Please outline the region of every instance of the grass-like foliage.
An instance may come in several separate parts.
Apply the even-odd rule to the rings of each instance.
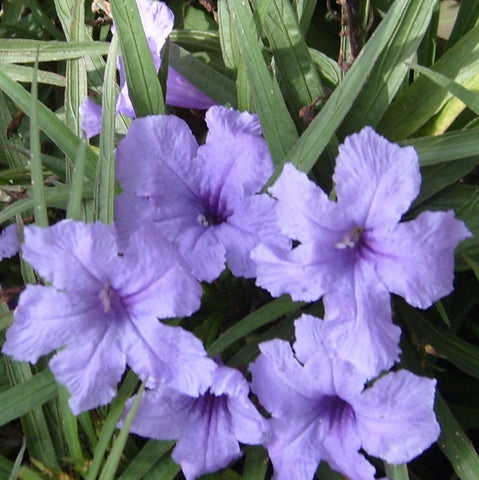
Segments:
[[[352,300],[333,283],[315,290],[316,271],[275,265],[284,238],[276,240],[271,250],[256,248],[251,256],[258,263],[258,275],[251,274],[250,235],[238,240],[232,233],[216,233],[202,251],[180,227],[151,247],[159,226],[147,220],[162,218],[161,201],[173,203],[184,191],[171,187],[178,175],[198,199],[219,174],[204,158],[241,157],[243,163],[228,173],[224,189],[237,187],[233,175],[248,178],[234,194],[245,204],[232,212],[227,207],[197,216],[198,229],[220,224],[228,216],[243,219],[261,208],[264,223],[244,228],[261,239],[271,233],[266,224],[276,204],[289,247],[308,246],[310,221],[327,231],[343,221],[344,196],[351,200],[348,176],[363,178],[347,160],[357,131],[376,139],[373,129],[410,157],[388,182],[391,192],[380,190],[384,212],[411,172],[415,185],[395,223],[371,229],[394,228],[400,222],[442,218],[432,238],[418,235],[417,274],[414,265],[385,272],[392,263],[370,260],[378,279],[394,286],[385,290],[370,282],[353,301],[384,305],[393,322],[383,331],[401,338],[392,351],[400,359],[387,374],[389,358],[369,362],[364,391],[349,402],[355,428],[364,433],[366,402],[401,377],[420,392],[434,397],[434,410],[424,407],[416,425],[439,425],[441,433],[427,432],[437,441],[408,463],[388,463],[376,441],[374,429],[357,447],[353,461],[346,446],[342,460],[324,438],[314,478],[321,480],[360,479],[368,467],[390,480],[479,480],[479,181],[479,0],[166,0],[175,26],[154,49],[137,0],[5,0],[0,8],[0,344],[6,347],[0,358],[0,479],[43,480],[189,480],[208,470],[186,464],[211,441],[220,457],[230,441],[240,448],[221,469],[200,477],[209,480],[308,480],[309,465],[296,469],[292,463],[303,461],[302,435],[312,435],[307,426],[294,437],[287,415],[275,402],[283,377],[291,382],[291,423],[301,401],[312,411],[325,397],[314,392],[294,397],[311,364],[306,333],[313,315],[332,325],[337,295],[345,302]],[[167,431],[169,411],[181,404],[208,409],[211,398],[222,398],[228,416],[246,415],[263,426],[273,417],[291,439],[255,441],[256,433],[210,438],[195,446],[187,435],[203,424],[188,412],[178,434],[149,434],[159,400]],[[357,381],[345,365],[345,345],[337,346],[338,365],[320,341],[317,377],[326,369],[341,377],[335,384],[337,399]],[[99,352],[87,343],[101,333],[107,393],[93,379],[85,392],[78,372]],[[204,116],[209,103],[257,114],[258,124],[242,116],[228,140],[219,137],[215,106]],[[85,309],[116,324],[74,330],[75,316],[67,310],[73,301],[84,302]],[[454,253],[454,291],[449,295],[421,283],[425,264],[440,285]],[[95,134],[87,134],[81,113],[87,96],[102,112]],[[334,246],[339,256],[358,243],[364,226],[354,226]],[[99,263],[86,266],[99,277],[83,279],[76,261],[91,247]],[[47,297],[66,325],[57,334],[45,323]],[[141,350],[165,350],[157,370],[151,371]],[[195,103],[186,104],[174,83],[181,76]],[[450,260],[438,257],[437,264],[421,263],[437,246]],[[122,255],[117,255],[113,230],[103,226],[117,220]],[[16,331],[27,349],[43,341],[37,352],[18,356],[19,340]],[[75,240],[58,239],[72,230],[66,219],[76,220]],[[216,249],[226,249],[226,269],[214,259]],[[320,197],[316,185],[323,190],[320,218],[311,199]],[[357,352],[350,351],[351,362],[365,343],[356,330]],[[19,254],[6,240],[9,235],[24,248]],[[194,160],[188,168],[180,155],[188,150]],[[398,437],[406,445],[410,440],[405,426]],[[168,296],[180,286],[192,294]],[[143,162],[157,162],[149,177]],[[147,322],[144,307],[157,308]],[[204,365],[203,377],[190,380]],[[66,360],[76,374],[63,371]],[[110,367],[110,352],[119,362]],[[150,270],[155,261],[163,270]],[[298,209],[303,220],[292,219]],[[211,177],[198,173],[204,167]]]

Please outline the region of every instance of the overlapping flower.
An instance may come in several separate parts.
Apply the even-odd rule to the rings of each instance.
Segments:
[[[274,170],[257,116],[215,105],[205,114],[209,132],[203,146],[198,144],[185,122],[172,115],[153,116],[136,119],[117,149],[117,177],[124,191],[116,199],[115,225],[89,224],[65,220],[48,228],[26,227],[22,255],[49,285],[29,285],[22,294],[2,351],[18,360],[35,362],[42,356],[56,351],[49,364],[57,379],[69,388],[71,409],[76,413],[110,402],[127,365],[147,384],[131,431],[145,437],[178,440],[172,455],[189,480],[224,467],[241,455],[240,443],[265,445],[269,452],[277,480],[310,480],[321,460],[353,480],[374,480],[375,469],[359,450],[392,463],[408,462],[438,439],[439,427],[434,414],[435,381],[401,370],[386,372],[398,361],[400,328],[393,324],[389,292],[401,295],[412,305],[423,309],[452,290],[454,247],[471,233],[451,212],[423,212],[414,220],[400,222],[421,187],[416,151],[389,143],[369,128],[349,137],[340,148],[334,178],[337,201],[333,201],[302,173],[289,164],[269,191],[273,196],[259,192]],[[295,322],[296,340],[292,348],[287,341],[273,340],[260,345],[261,355],[250,365],[253,391],[272,418],[264,419],[250,400],[248,383],[239,371],[209,359],[199,339],[183,328],[164,325],[162,318],[190,315],[200,307],[201,288],[198,280],[213,282],[227,266],[234,275],[253,278],[275,296],[288,293],[294,299],[309,302],[324,298],[325,320],[305,315]]]

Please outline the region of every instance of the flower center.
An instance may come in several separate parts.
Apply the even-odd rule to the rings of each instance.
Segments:
[[[335,247],[338,249],[354,248],[357,244],[361,237],[361,234],[365,228],[363,227],[356,226],[350,230],[346,232],[341,241],[335,243]]]
[[[103,285],[102,291],[101,289],[99,296],[99,297],[102,303],[105,314],[106,313],[110,312],[111,308],[111,297],[112,293],[111,284],[112,283],[108,282]]]

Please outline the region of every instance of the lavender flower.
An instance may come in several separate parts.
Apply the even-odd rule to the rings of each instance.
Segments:
[[[338,202],[330,201],[323,191],[290,164],[285,165],[283,172],[270,191],[278,200],[278,218],[282,231],[301,244],[290,250],[282,250],[260,245],[251,256],[258,264],[257,284],[267,289],[276,297],[287,292],[296,300],[314,301],[323,296],[326,312],[325,341],[344,359],[350,360],[370,377],[391,366],[398,358],[400,329],[392,323],[389,292],[401,295],[414,307],[425,308],[453,290],[454,250],[458,243],[471,235],[463,223],[455,219],[453,212],[423,212],[413,221],[398,223],[419,191],[421,178],[417,156],[413,148],[392,144],[368,127],[357,134],[351,135],[340,148],[334,178]]]
[[[11,257],[17,254],[20,248],[16,224],[11,224],[4,228],[0,234],[0,260]]]
[[[125,245],[129,236],[144,221],[154,222],[166,237],[176,244],[197,279],[211,281],[218,277],[224,268],[225,260],[235,276],[254,277],[256,269],[250,258],[251,249],[260,242],[286,248],[290,241],[280,234],[276,221],[275,200],[266,195],[256,195],[273,171],[272,161],[256,115],[216,106],[210,108],[206,115],[209,132],[205,144],[199,147],[187,124],[175,116],[151,116],[134,120],[126,136],[117,147],[117,176],[125,192],[116,199],[116,222],[119,235]]]
[[[375,468],[358,452],[362,448],[369,454],[383,459],[391,463],[406,463],[431,445],[439,436],[439,427],[433,411],[435,380],[419,377],[405,370],[387,374],[379,379],[370,387],[364,389],[365,376],[351,364],[331,355],[323,341],[323,322],[309,315],[303,315],[296,323],[296,340],[293,352],[287,341],[273,340],[260,345],[261,354],[250,367],[253,376],[252,389],[263,405],[273,415],[270,421],[271,437],[266,443],[275,471],[275,480],[311,480],[320,461],[324,460],[335,470],[354,480],[374,480]]]
[[[162,1],[136,0],[142,23],[156,71],[161,67],[161,51],[173,27],[174,17],[172,11]],[[166,92],[166,104],[173,106],[187,108],[206,109],[215,104],[215,102],[178,73],[175,69],[169,67]],[[81,125],[85,135],[89,138],[99,133],[101,128],[101,119],[102,111],[101,106],[96,104],[91,99],[86,98],[79,109],[82,117]],[[121,56],[116,60],[120,78],[120,92],[117,102],[116,111],[134,119],[136,115],[128,93],[125,70]],[[113,23],[112,32],[115,33],[115,27]]]
[[[180,328],[163,325],[157,318],[189,315],[200,306],[201,288],[182,265],[174,249],[161,236],[152,225],[146,226],[132,235],[129,247],[122,257],[118,256],[115,238],[110,228],[101,223],[88,224],[66,220],[48,228],[26,227],[23,256],[52,286],[29,285],[21,296],[2,351],[17,360],[35,363],[39,357],[60,348],[50,361],[50,366],[58,381],[67,386],[71,394],[70,405],[75,414],[110,401],[127,364],[151,386],[166,382],[181,391],[194,396],[204,392],[210,383],[214,362],[207,358],[201,342],[193,335]]]
[[[220,365],[215,372],[211,386],[204,394],[197,398],[182,394],[168,387],[162,387],[156,391],[146,391],[142,397],[138,411],[131,428],[131,432],[150,438],[166,440],[179,439],[171,457],[180,464],[187,480],[192,480],[201,475],[219,470],[241,456],[239,442],[250,444],[257,444],[262,442],[266,426],[265,422],[248,398],[249,389],[247,383],[239,371]],[[130,399],[128,409],[134,400]]]

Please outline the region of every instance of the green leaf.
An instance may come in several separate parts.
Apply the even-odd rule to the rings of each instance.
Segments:
[[[208,49],[217,52],[221,52],[221,44],[218,32],[192,29],[178,30],[174,29],[170,34],[169,39],[170,41],[178,44],[184,47],[198,48],[199,43],[202,49]]]
[[[388,138],[393,141],[405,139],[415,132],[440,111],[451,97],[450,93],[437,85],[425,76],[419,76],[388,109],[377,126],[377,130]],[[459,84],[464,85],[477,74],[479,66],[479,44],[477,40],[479,33],[479,27],[476,27],[467,34],[449,50],[431,67],[434,71],[446,75]]]
[[[479,0],[462,0],[459,4],[459,10],[451,33],[447,42],[446,49],[448,49],[463,37],[471,29],[478,25],[479,21]]]
[[[298,121],[301,107],[309,105],[317,98],[323,95],[322,87],[318,76],[311,59],[310,54],[303,36],[300,31],[295,12],[289,0],[272,0],[263,23],[263,27],[268,39],[275,61],[275,66],[280,76],[280,81],[294,119]],[[257,0],[254,4],[257,8],[262,2]]]
[[[257,36],[252,12],[248,3],[242,0],[227,0],[232,20],[232,26],[244,64],[253,100],[260,119],[264,136],[268,144],[273,161],[277,165],[281,163],[285,155],[293,146],[297,138],[296,128],[285,104],[277,82],[270,74],[263,58],[261,48],[261,43]]]
[[[313,166],[330,141],[339,126],[353,105],[362,88],[368,80],[369,76],[380,56],[405,20],[407,12],[413,7],[414,0],[397,0],[391,7],[386,16],[376,30],[374,35],[368,41],[355,61],[342,82],[334,91],[322,109],[290,151],[282,163],[290,162],[303,171],[308,172]],[[275,173],[268,183],[270,184],[277,178],[281,169],[277,168]]]
[[[33,67],[11,64],[0,63],[0,70],[15,81],[20,82],[31,83],[33,79],[33,75],[35,74],[35,70]],[[38,83],[42,83],[62,87],[66,87],[66,80],[65,76],[50,72],[41,70],[37,70],[37,79]]]
[[[119,37],[127,82],[129,96],[132,102],[137,118],[153,114],[165,114],[165,109],[163,93],[157,75],[150,50],[145,35],[137,6],[135,0],[119,0],[111,3],[112,11],[116,29],[116,33]]]
[[[38,125],[53,142],[68,156],[72,158],[75,156],[81,141],[54,113],[41,103],[37,102],[36,106],[38,109]],[[24,88],[14,81],[7,75],[0,71],[0,89],[15,102],[17,103],[20,109],[30,116],[32,115],[32,97]],[[85,159],[85,174],[92,186],[93,185],[95,176],[97,156],[91,148],[87,148]]]
[[[356,131],[366,125],[376,126],[382,116],[398,91],[409,69],[406,64],[415,54],[427,30],[434,7],[438,2],[435,0],[411,1],[404,4],[401,19],[392,33],[387,39],[381,54],[370,71],[366,82],[360,91],[355,96],[355,101],[340,129],[341,137]],[[363,61],[360,55],[355,62]]]
[[[437,355],[448,359],[451,363],[464,372],[476,378],[479,378],[479,347],[472,345],[456,336],[435,326],[416,310],[411,307],[400,305],[401,317],[410,330],[414,331],[421,345],[429,345],[433,348]]]
[[[15,460],[15,462],[11,472],[8,478],[8,480],[14,480],[18,478],[19,476],[21,466],[25,452],[26,448],[26,440],[24,436],[22,443],[22,446]]]
[[[35,61],[37,48],[39,62],[45,62],[65,60],[69,59],[82,58],[88,55],[106,55],[109,48],[109,42],[95,42],[89,41],[75,42],[53,41],[45,41],[21,39],[0,39],[0,57],[4,63],[31,63]]]
[[[246,447],[245,462],[244,464],[242,480],[264,480],[268,466],[268,453],[263,447],[259,446],[250,446]]]
[[[406,464],[399,465],[395,464],[389,464],[384,462],[386,474],[389,480],[409,480],[409,476],[407,466]]]
[[[212,358],[226,349],[230,345],[236,341],[246,336],[257,329],[273,321],[282,316],[300,309],[305,304],[302,302],[292,302],[290,295],[284,295],[272,301],[245,317],[227,330],[209,347],[208,352]]]
[[[51,372],[47,370],[30,377],[24,382],[14,386],[8,390],[0,394],[0,403],[2,407],[0,410],[0,425],[3,425],[26,414],[31,410],[42,405],[49,400],[55,397],[58,393],[58,386]]]
[[[448,458],[456,473],[461,480],[479,480],[479,458],[472,444],[453,416],[447,404],[439,393],[436,393],[436,414],[441,427],[441,434],[438,440],[439,447]]]
[[[99,480],[113,480],[117,470],[127,440],[129,435],[129,430],[138,410],[145,388],[145,384],[142,383],[129,412],[128,412],[118,435],[114,442],[110,453],[105,463],[105,465],[100,475]]]
[[[174,446],[175,442],[171,441],[165,441],[149,440],[134,459],[129,462],[128,466],[118,479],[119,480],[138,480],[144,478],[157,462],[165,455],[169,456],[171,448]]]
[[[479,116],[479,93],[471,91],[444,75],[428,68],[417,65],[411,65],[411,68],[419,72],[430,79],[435,83],[445,89],[460,100],[475,113]]]

